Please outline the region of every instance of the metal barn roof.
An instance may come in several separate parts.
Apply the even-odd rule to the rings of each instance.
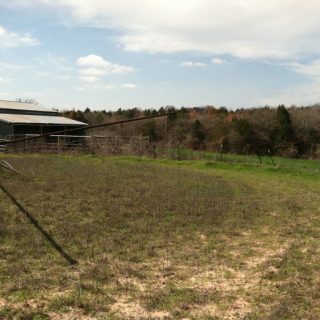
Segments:
[[[0,121],[4,122],[20,124],[37,124],[42,125],[40,124],[55,125],[69,125],[86,126],[87,124],[85,123],[70,119],[64,117],[54,116],[31,115],[14,114],[10,114],[0,113]]]
[[[0,109],[14,110],[29,111],[48,112],[56,113],[56,111],[51,110],[44,107],[40,105],[15,101],[0,100]]]

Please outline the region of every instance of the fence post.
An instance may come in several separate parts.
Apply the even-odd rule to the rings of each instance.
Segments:
[[[259,153],[257,148],[254,146],[254,149],[259,160],[260,164],[262,164],[262,161]]]
[[[155,160],[157,158],[156,149],[156,145],[153,145],[153,156]]]
[[[275,166],[275,163],[272,156],[270,149],[268,147],[268,153],[273,165]]]
[[[178,161],[182,160],[181,159],[180,154],[180,140],[178,140],[178,151],[177,149],[178,153]]]

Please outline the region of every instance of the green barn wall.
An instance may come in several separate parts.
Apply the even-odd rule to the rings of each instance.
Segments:
[[[0,122],[0,137],[3,136],[9,135],[12,134],[12,125],[10,123]]]

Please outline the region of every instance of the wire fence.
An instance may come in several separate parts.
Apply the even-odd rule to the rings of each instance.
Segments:
[[[265,164],[272,165],[276,165],[276,160],[271,156],[258,156],[254,154],[252,155],[244,155],[234,154],[219,152],[213,152],[207,151],[195,150],[181,146],[177,142],[176,144],[164,145],[153,146],[154,150],[152,156],[155,158],[163,158],[177,160],[192,160],[215,161],[223,162],[246,163],[256,165]]]
[[[82,153],[87,154],[94,153],[110,155],[144,155],[149,145],[149,137],[141,136],[88,136],[66,135],[50,135],[50,136],[37,139],[32,139],[5,145],[0,143],[0,152],[15,153],[19,153],[23,152],[30,153]],[[22,139],[31,137],[35,137],[38,135],[24,135],[22,136],[14,136],[14,139]]]
[[[71,135],[67,136],[63,135],[53,135],[48,137],[38,139],[21,141],[13,144],[2,145],[0,139],[0,153],[43,153],[86,154],[99,154],[109,156],[132,156],[145,157],[157,159],[186,160],[192,160],[215,161],[233,163],[256,165],[266,165],[275,166],[283,164],[287,166],[294,166],[295,159],[284,158],[268,156],[259,156],[255,154],[249,155],[243,155],[220,152],[214,152],[198,150],[193,150],[182,145],[176,140],[165,143],[157,143],[151,142],[148,136],[81,136]],[[22,135],[24,136],[14,137],[15,139],[31,137],[36,135]],[[304,162],[309,160],[300,160]]]

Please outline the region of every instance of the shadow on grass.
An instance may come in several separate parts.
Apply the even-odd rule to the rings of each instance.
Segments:
[[[10,192],[1,184],[0,183],[0,188],[8,197],[17,208],[26,216],[29,221],[44,237],[52,246],[53,248],[57,250],[60,255],[71,265],[74,265],[78,262],[74,259],[67,253],[64,250],[57,242],[40,224],[37,219],[35,219],[31,213],[26,210]]]

